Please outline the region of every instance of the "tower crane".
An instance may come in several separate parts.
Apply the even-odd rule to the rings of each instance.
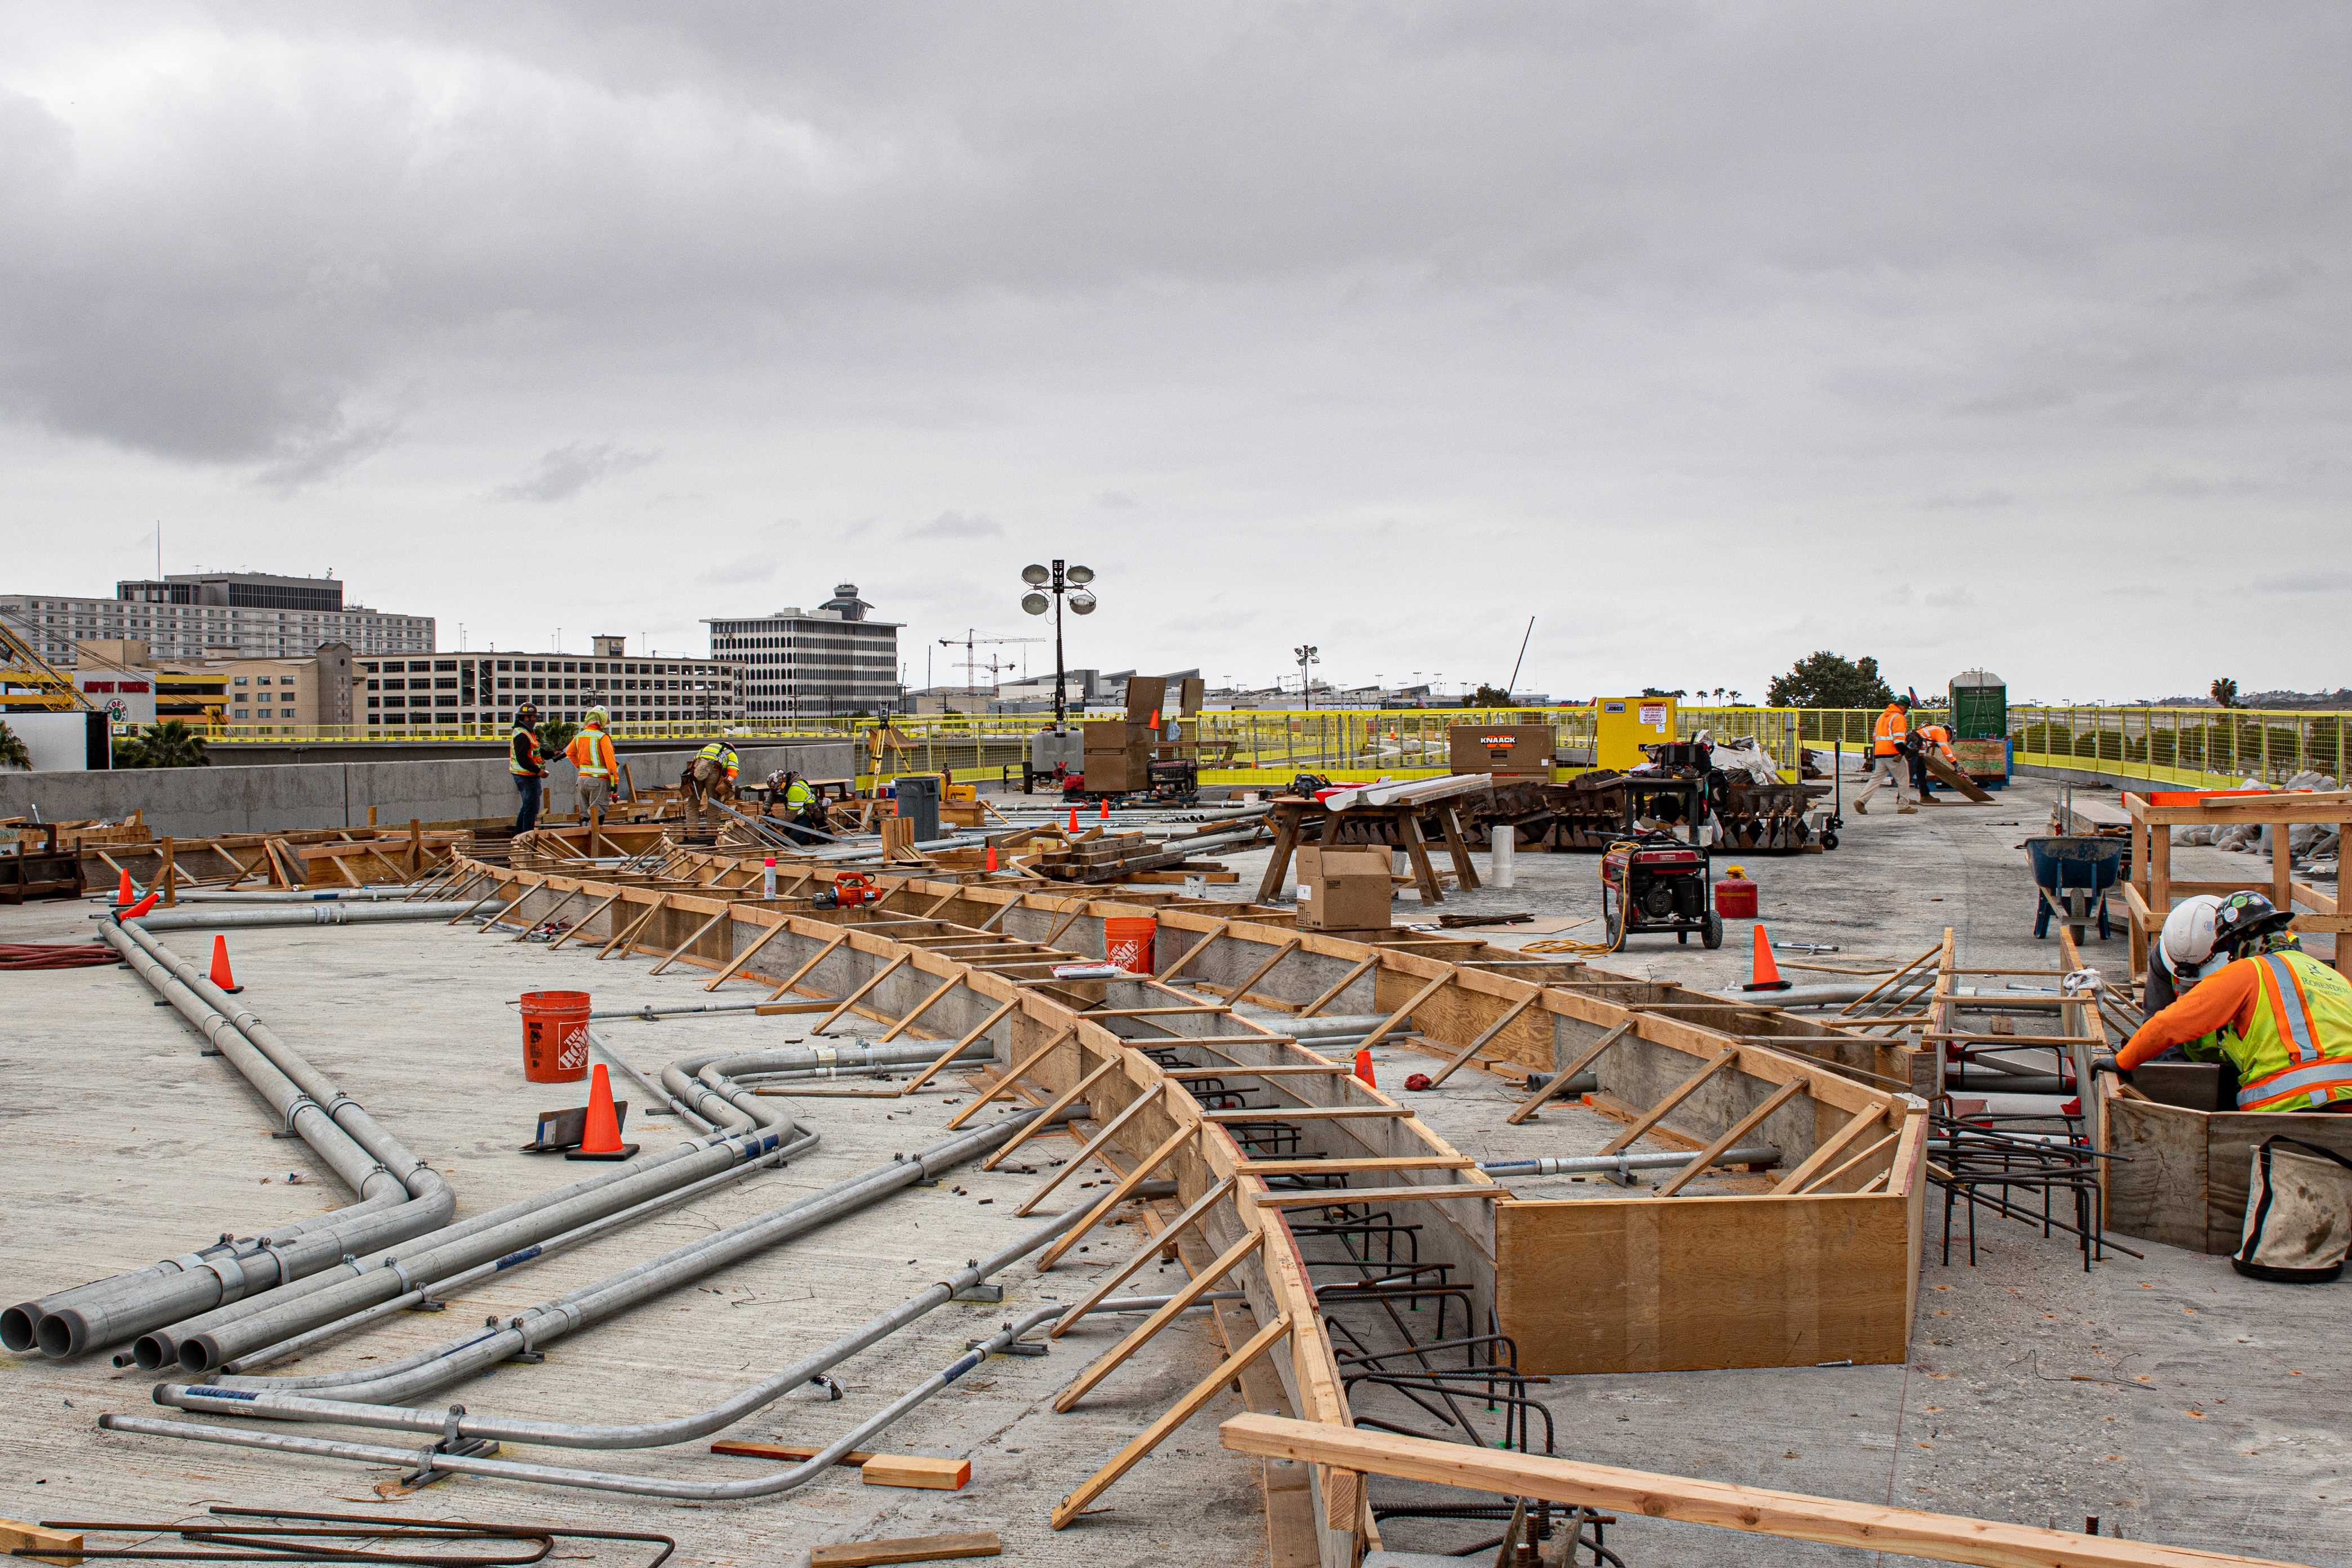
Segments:
[[[965,638],[942,637],[937,640],[943,647],[962,646],[966,650],[966,658],[956,663],[967,671],[967,692],[977,696],[976,674],[984,668],[991,676],[991,700],[994,702],[998,694],[998,678],[1002,671],[1013,668],[1012,661],[1001,661],[992,657],[987,661],[977,660],[975,649],[979,644],[999,645],[1041,643],[1047,639],[1007,637],[980,637],[973,628],[968,627]]]

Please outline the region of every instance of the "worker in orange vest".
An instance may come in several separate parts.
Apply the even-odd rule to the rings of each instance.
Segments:
[[[1910,701],[1906,696],[1892,699],[1874,725],[1872,769],[1869,781],[1854,799],[1853,808],[1858,815],[1866,815],[1866,800],[1880,788],[1890,785],[1895,789],[1898,815],[1916,812],[1907,796],[1906,784],[1909,764],[1906,753],[1910,742],[1908,718]]]
[[[1931,722],[1917,729],[1910,759],[1913,783],[1923,801],[1932,798],[1931,778],[1927,761],[1928,752],[1932,750],[1940,755],[1948,766],[1957,771],[1957,757],[1950,744],[1950,731],[1945,725]]]
[[[602,813],[610,805],[612,784],[618,773],[614,747],[605,728],[609,721],[608,712],[601,707],[591,709],[584,717],[584,727],[566,748],[566,756],[579,770],[578,815],[582,823],[601,823]]]

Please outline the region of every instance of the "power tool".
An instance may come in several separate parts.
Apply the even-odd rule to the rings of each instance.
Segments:
[[[882,896],[871,874],[846,872],[839,874],[832,886],[813,899],[813,907],[820,910],[850,909],[871,903],[877,903]]]

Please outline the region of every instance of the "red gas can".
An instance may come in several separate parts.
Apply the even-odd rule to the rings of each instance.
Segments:
[[[1757,884],[1746,879],[1723,879],[1713,883],[1716,911],[1719,916],[1728,919],[1757,919],[1759,907]]]

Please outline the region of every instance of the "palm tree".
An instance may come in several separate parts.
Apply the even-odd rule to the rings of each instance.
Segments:
[[[2210,689],[2210,695],[2217,706],[2226,710],[2237,707],[2239,687],[2234,679],[2221,678],[2214,679]]]
[[[0,767],[31,771],[32,765],[28,751],[22,738],[16,734],[4,721],[0,721]]]
[[[168,720],[149,727],[138,742],[146,761],[136,765],[163,768],[196,767],[211,765],[205,739],[198,731],[179,720]]]

